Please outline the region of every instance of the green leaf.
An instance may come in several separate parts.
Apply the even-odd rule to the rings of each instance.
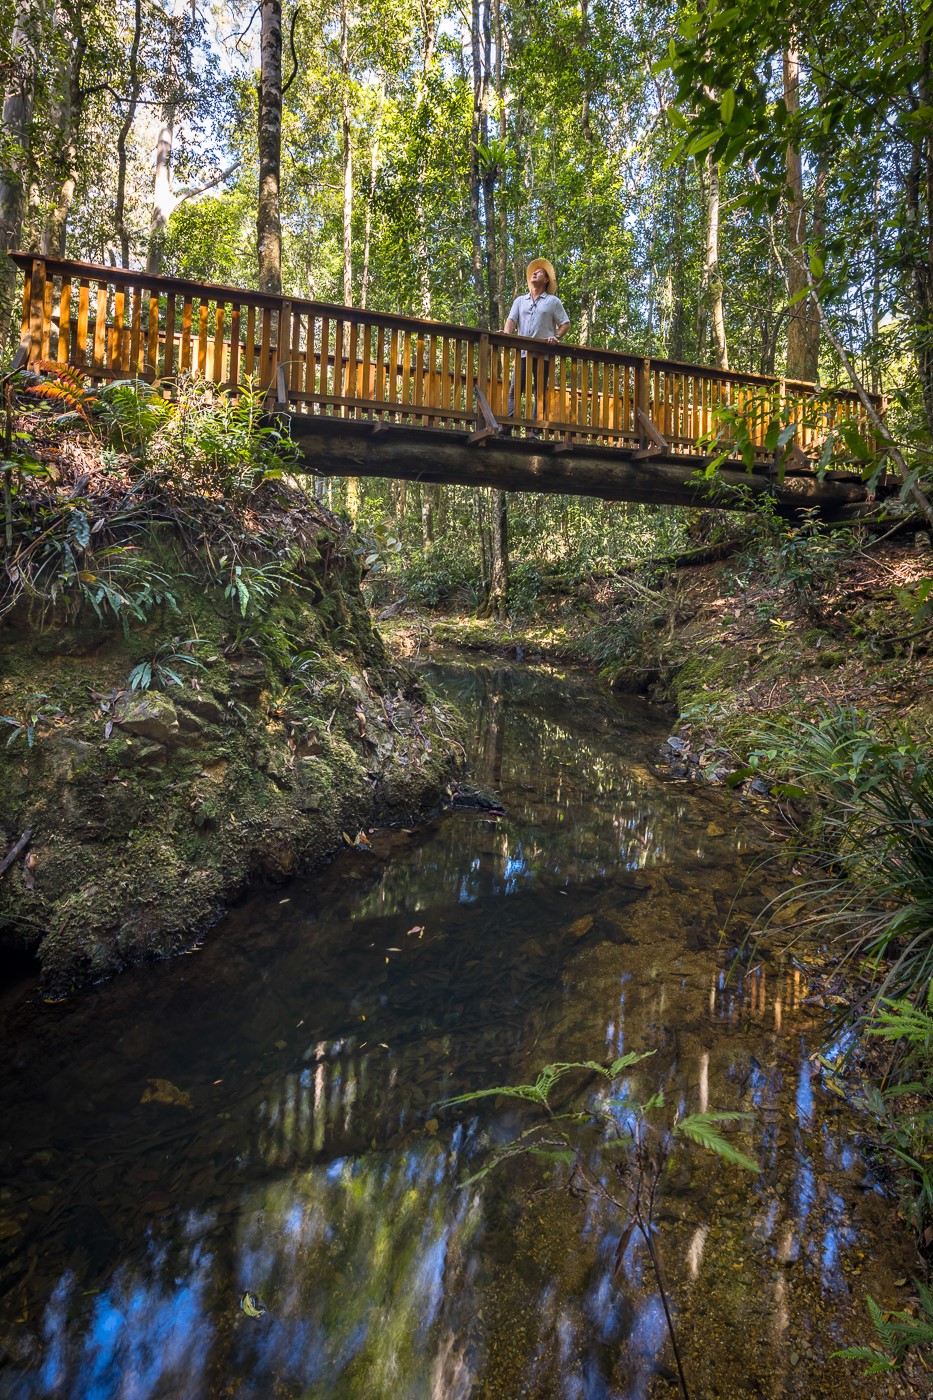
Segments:
[[[714,145],[720,139],[722,132],[718,130],[712,132],[708,132],[693,139],[687,146],[687,155],[697,155],[707,150]]]
[[[720,105],[720,114],[723,122],[726,126],[731,122],[735,111],[736,101],[734,89],[729,88],[724,93]]]
[[[822,260],[817,253],[811,252],[809,259],[809,266],[811,274],[814,280],[818,281],[822,278],[824,270],[824,265]]]

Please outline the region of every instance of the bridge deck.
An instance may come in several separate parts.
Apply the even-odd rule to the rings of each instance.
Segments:
[[[765,440],[775,419],[792,417],[796,425],[789,468],[798,485],[778,488],[788,501],[830,504],[863,498],[864,490],[847,472],[841,439],[833,445],[830,479],[816,482],[814,459],[842,425],[853,425],[870,444],[872,434],[862,404],[851,390],[818,395],[813,385],[571,345],[547,348],[502,333],[16,252],[10,256],[24,272],[23,335],[31,360],[75,364],[93,380],[138,377],[169,384],[178,374],[195,374],[226,388],[254,380],[291,419],[309,468],[330,474],[391,475],[628,499],[695,501],[698,488],[688,480],[709,457],[709,434],[728,431],[717,411],[729,406],[752,426],[744,462],[725,474],[763,489],[776,476],[774,450]]]

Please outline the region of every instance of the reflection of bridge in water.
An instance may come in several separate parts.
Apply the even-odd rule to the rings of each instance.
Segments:
[[[23,341],[27,358],[77,366],[94,381],[138,377],[169,386],[176,376],[189,373],[230,389],[253,379],[279,413],[287,415],[307,469],[320,474],[386,477],[666,504],[736,504],[750,493],[772,492],[783,509],[816,505],[829,514],[859,505],[867,496],[859,475],[848,468],[840,430],[853,428],[871,446],[866,410],[852,390],[821,393],[812,384],[564,344],[549,348],[503,333],[15,252],[11,257],[24,272]],[[710,435],[732,432],[733,456],[722,464],[715,485],[697,476],[710,461]],[[721,419],[723,408],[742,416],[750,428],[743,463],[735,433]],[[794,438],[774,453],[774,424],[794,423]],[[819,474],[816,464],[825,446],[830,470]],[[508,415],[509,388],[516,384],[515,413]],[[526,351],[526,375],[516,373]]]

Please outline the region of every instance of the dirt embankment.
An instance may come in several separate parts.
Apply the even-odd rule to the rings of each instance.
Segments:
[[[408,817],[436,800],[460,756],[455,723],[407,667],[391,661],[362,601],[354,541],[338,523],[299,492],[272,484],[262,487],[236,528],[255,534],[239,565],[222,564],[211,541],[193,540],[178,519],[136,519],[129,534],[105,526],[115,544],[94,553],[93,534],[78,561],[83,572],[65,592],[25,590],[0,624],[0,859],[32,833],[0,879],[0,950],[36,952],[48,992],[57,994],[141,960],[182,950],[216,918],[226,900],[254,876],[282,877],[320,865],[368,824],[394,816]],[[142,621],[97,594],[103,580],[128,597],[125,574],[131,562],[135,577],[163,580],[163,598],[147,605]],[[78,507],[91,531],[95,522],[95,497],[85,481]]]

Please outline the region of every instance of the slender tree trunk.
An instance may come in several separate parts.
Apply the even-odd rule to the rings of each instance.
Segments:
[[[352,239],[353,201],[353,159],[351,121],[349,44],[349,18],[346,0],[341,0],[340,13],[340,49],[342,100],[341,121],[342,143],[342,165],[343,299],[345,305],[353,305],[353,272]]]
[[[163,104],[156,151],[152,209],[147,257],[147,272],[157,275],[161,272],[165,246],[167,226],[174,207],[174,200],[171,187],[171,165],[174,137],[175,101]]]
[[[470,225],[473,260],[473,278],[478,320],[482,328],[488,327],[488,309],[484,286],[483,265],[483,241],[480,210],[481,172],[479,147],[483,140],[483,127],[485,116],[485,91],[486,77],[482,61],[482,32],[481,9],[484,0],[472,0],[471,15],[471,46],[473,77],[473,104],[470,136],[469,175]]]
[[[672,211],[671,282],[671,319],[669,349],[668,353],[673,360],[683,361],[686,357],[686,299],[685,256],[683,222],[684,212],[687,206],[687,167],[682,163],[677,167],[676,206]]]
[[[130,242],[126,219],[127,141],[134,122],[141,88],[138,59],[142,33],[141,0],[134,0],[134,28],[129,57],[129,97],[125,114],[117,138],[118,172],[114,219],[115,230],[120,244],[122,267],[128,267],[130,259]]]
[[[707,205],[706,236],[704,264],[704,286],[708,320],[716,366],[723,369],[729,369],[723,301],[723,286],[719,258],[720,228],[720,175],[718,163],[707,153],[706,163]]]
[[[509,251],[506,183],[508,176],[508,167],[503,164],[498,203],[498,246],[497,291],[500,313],[503,318],[511,302],[508,285]],[[504,79],[505,63],[505,32],[502,20],[501,0],[493,0],[494,8],[495,48],[496,56],[495,75],[498,110],[498,128],[499,140],[503,153],[507,152],[508,132],[508,97]],[[501,325],[502,321],[498,317],[494,324]]]
[[[382,105],[384,101],[384,87],[380,92],[379,112],[372,140],[369,187],[366,208],[363,260],[360,303],[362,309],[366,309],[370,276],[370,266],[372,211],[378,175],[380,156],[380,126]]]
[[[45,220],[40,241],[40,251],[48,256],[64,257],[66,248],[67,223],[78,182],[80,133],[83,117],[84,95],[82,87],[82,68],[87,46],[82,9],[79,3],[70,10],[60,6],[56,12],[56,27],[64,31],[71,27],[69,58],[60,77],[60,91],[53,106],[52,126],[60,135],[55,166],[56,189]]]
[[[0,253],[16,248],[21,243],[27,184],[32,160],[32,117],[36,76],[35,57],[38,47],[34,31],[37,19],[33,0],[21,0],[16,9],[10,41],[9,58],[10,65],[2,109],[2,127],[9,141],[10,161],[0,172]],[[14,264],[0,255],[0,352],[5,346],[10,329],[17,272]]]
[[[492,517],[490,610],[500,619],[505,619],[508,612],[508,596],[509,570],[507,492],[497,490],[492,493]]]
[[[914,141],[907,190],[907,212],[909,228],[912,235],[910,264],[911,319],[913,323],[914,356],[921,387],[929,434],[933,435],[933,300],[933,134],[929,130]],[[918,85],[919,105],[927,107],[933,98],[929,77],[925,76]],[[930,45],[928,40],[921,47],[921,70],[928,76],[931,59]]]
[[[788,316],[786,373],[788,378],[814,381],[818,373],[819,316],[809,297],[793,300],[808,288],[807,219],[803,185],[802,161],[799,149],[789,142],[786,152],[786,175],[788,194],[786,222],[788,299],[791,303]],[[785,50],[783,60],[784,99],[788,112],[793,117],[799,110],[799,57],[796,40],[792,37]]]
[[[259,95],[258,142],[259,158],[259,187],[257,221],[257,240],[259,287],[261,291],[281,294],[282,288],[280,189],[282,95],[282,37],[280,0],[261,0],[261,71]]]

